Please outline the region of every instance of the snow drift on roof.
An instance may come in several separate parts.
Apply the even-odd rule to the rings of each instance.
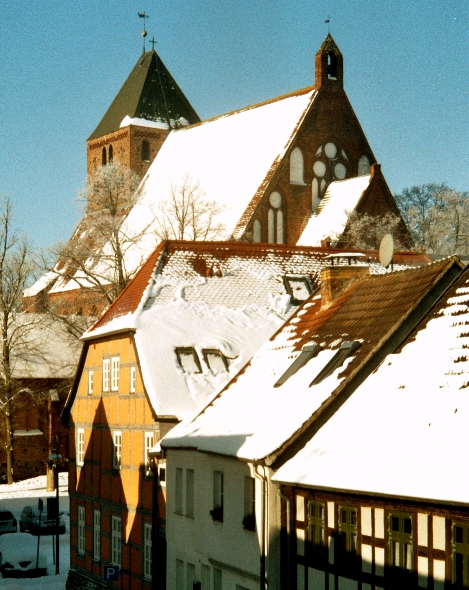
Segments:
[[[467,270],[431,318],[398,354],[389,355],[378,369],[351,397],[337,413],[299,453],[279,470],[275,478],[279,481],[318,487],[441,501],[469,503],[468,483],[469,479],[466,466],[467,426],[469,421],[469,280]]]
[[[350,212],[354,210],[364,191],[368,188],[372,176],[366,175],[345,180],[332,182],[328,187],[316,213],[311,217],[298,242],[298,245],[320,246],[322,240],[329,238],[334,239],[343,233]]]

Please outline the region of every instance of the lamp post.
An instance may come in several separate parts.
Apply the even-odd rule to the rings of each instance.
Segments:
[[[60,518],[59,509],[59,485],[58,470],[59,464],[62,459],[62,455],[59,454],[56,448],[54,448],[48,458],[49,463],[49,467],[55,469],[55,477],[56,499],[56,561],[55,559],[56,567],[56,575],[60,574],[59,573],[59,522]]]

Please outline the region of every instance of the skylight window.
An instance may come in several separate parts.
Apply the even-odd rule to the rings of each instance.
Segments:
[[[219,350],[215,349],[204,349],[203,352],[204,359],[207,365],[211,371],[215,374],[228,371],[228,360]]]
[[[311,359],[316,356],[322,350],[322,346],[315,343],[311,343],[304,346],[300,354],[283,374],[280,378],[274,385],[274,387],[278,387],[282,385],[302,367]]]
[[[310,282],[307,277],[293,277],[286,276],[284,279],[284,285],[287,292],[291,297],[292,304],[298,304],[306,300],[311,294],[312,290]]]
[[[361,342],[357,341],[348,341],[343,343],[336,353],[332,358],[325,366],[311,383],[310,386],[318,384],[333,373],[335,369],[341,366],[347,358],[353,354],[353,352],[361,346]]]
[[[194,348],[176,348],[176,355],[180,366],[185,373],[201,373],[202,371],[200,361],[198,357],[197,353]]]

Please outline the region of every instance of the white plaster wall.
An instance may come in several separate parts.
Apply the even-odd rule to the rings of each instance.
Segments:
[[[244,514],[244,476],[254,476],[254,470],[251,465],[231,458],[189,450],[170,449],[167,453],[167,501],[166,524],[167,546],[167,590],[176,590],[175,579],[176,559],[195,564],[197,581],[201,579],[203,565],[222,569],[222,588],[233,588],[238,584],[251,590],[257,590],[260,583],[252,578],[240,576],[233,568],[259,576],[260,572],[259,560],[261,543],[260,533],[261,503],[261,482],[256,478],[256,515],[257,523],[255,532],[245,530],[242,525]],[[267,481],[267,492],[266,499],[269,509],[266,558],[267,575],[271,582],[279,578],[280,549],[279,540],[279,526],[280,504],[276,486]],[[185,469],[194,469],[194,519],[183,515],[175,514],[175,490],[176,468],[182,468],[185,485]],[[213,506],[213,471],[222,471],[224,475],[224,508],[223,523],[213,521],[209,513]],[[231,566],[228,568],[214,564],[214,562]],[[276,590],[275,583],[268,586]],[[185,501],[185,489],[182,495]]]

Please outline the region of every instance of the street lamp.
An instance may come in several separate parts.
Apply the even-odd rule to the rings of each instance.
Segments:
[[[49,468],[55,469],[55,477],[56,499],[56,563],[56,575],[60,574],[59,573],[59,521],[60,517],[59,510],[59,482],[58,471],[59,465],[62,460],[62,455],[59,454],[56,448],[54,448],[48,458]]]

